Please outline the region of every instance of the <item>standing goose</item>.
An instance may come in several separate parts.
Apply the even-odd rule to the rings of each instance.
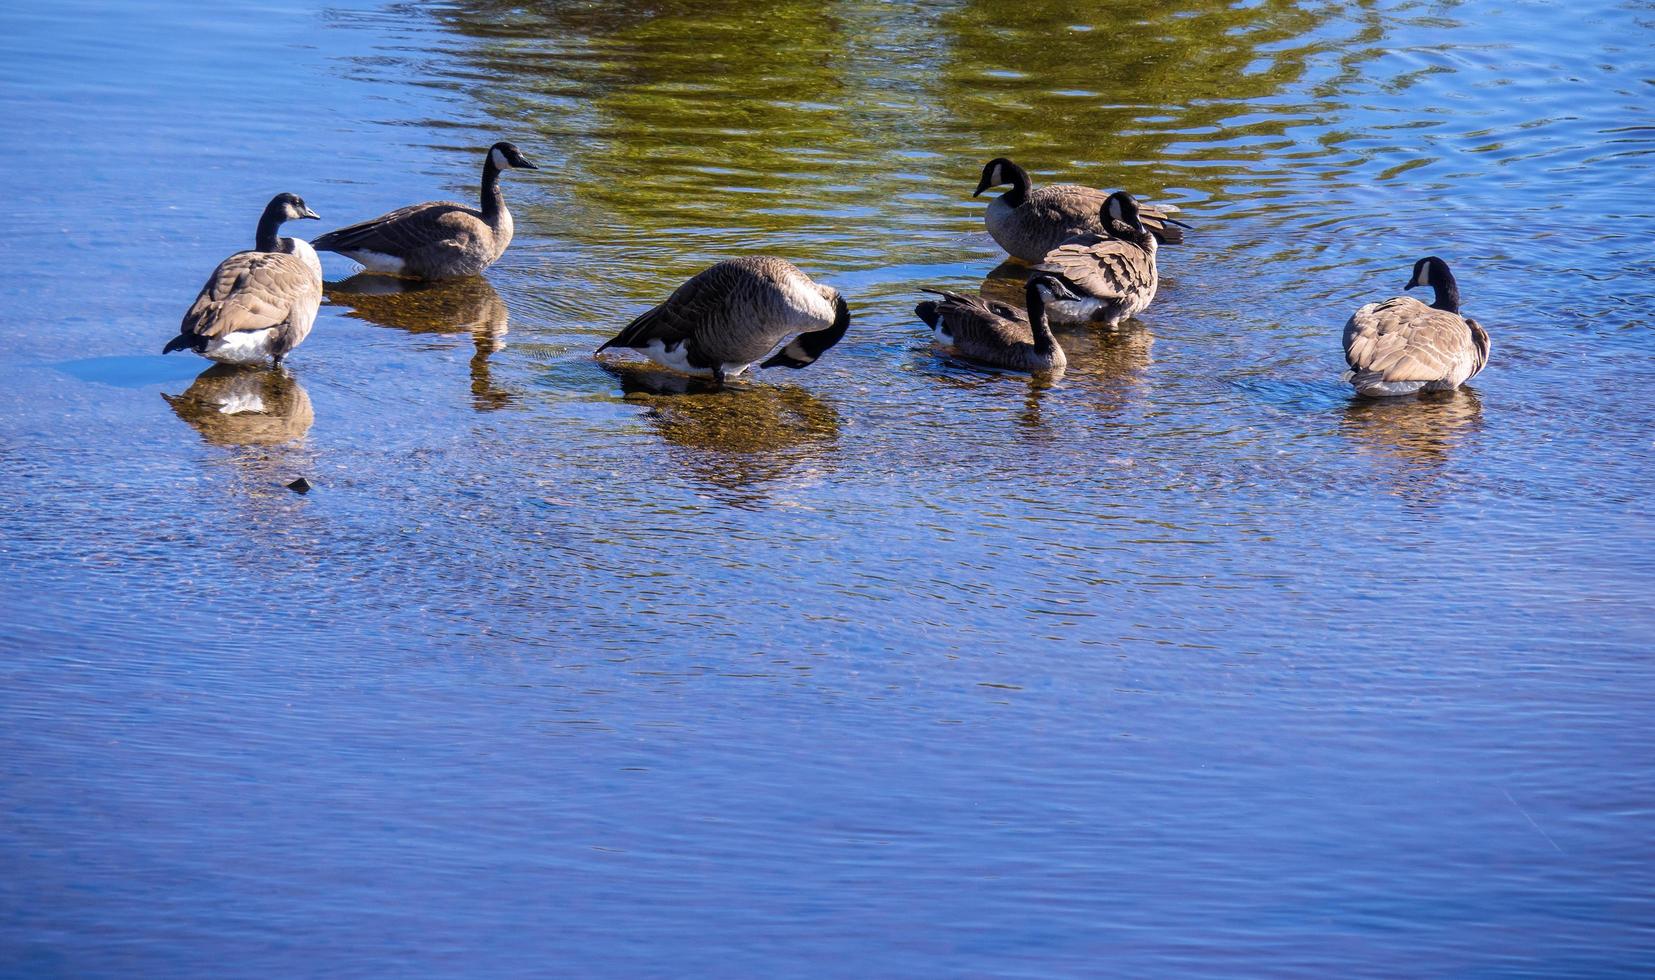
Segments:
[[[1052,320],[1061,323],[1099,323],[1111,328],[1148,307],[1158,287],[1157,239],[1144,225],[1140,208],[1127,192],[1117,192],[1106,197],[1099,219],[1107,234],[1080,236],[1048,252],[1034,269],[1061,279],[1076,299],[1057,299],[1048,304]]]
[[[992,238],[1012,256],[1030,264],[1039,262],[1047,253],[1069,239],[1086,234],[1106,235],[1106,227],[1099,219],[1108,194],[1100,190],[1073,184],[1048,185],[1034,190],[1026,170],[1002,156],[986,164],[973,198],[990,188],[1008,184],[1013,188],[992,200],[985,212],[985,223]],[[1182,241],[1181,223],[1169,217],[1170,208],[1141,207],[1140,213],[1144,223],[1162,242],[1176,244]]]
[[[1344,327],[1343,344],[1349,369],[1341,377],[1363,396],[1384,397],[1455,389],[1484,369],[1490,352],[1490,337],[1480,324],[1459,314],[1460,298],[1458,286],[1446,263],[1437,256],[1418,259],[1405,289],[1430,285],[1436,294],[1430,307],[1411,297],[1401,296],[1359,308]]]
[[[798,369],[811,364],[841,339],[849,326],[848,307],[838,290],[817,284],[787,260],[759,255],[723,261],[695,275],[675,290],[666,301],[635,318],[615,337],[598,348],[598,353],[615,346],[639,350],[658,363],[684,373],[709,376],[719,383],[742,373],[789,336],[795,339],[759,366],[766,368],[781,366]]]
[[[513,237],[514,223],[499,186],[500,171],[513,168],[536,169],[511,142],[497,142],[488,151],[482,173],[480,210],[454,202],[428,202],[404,207],[374,219],[341,228],[318,237],[313,244],[318,249],[345,255],[373,272],[422,279],[441,279],[481,274],[503,254]]]
[[[1049,275],[1036,275],[1026,285],[1027,316],[1003,304],[941,290],[924,290],[944,297],[941,301],[923,301],[916,306],[915,313],[930,327],[939,343],[956,351],[961,357],[985,365],[1023,372],[1056,371],[1067,365],[1066,355],[1049,328],[1046,311],[1052,299],[1077,299],[1061,281]]]
[[[236,364],[259,364],[268,359],[279,365],[285,355],[303,341],[312,328],[322,297],[321,263],[312,247],[302,239],[277,237],[278,228],[287,220],[318,218],[296,194],[280,193],[265,208],[257,228],[254,250],[235,253],[217,266],[182,321],[179,334],[165,345],[163,354],[187,348],[213,361]]]

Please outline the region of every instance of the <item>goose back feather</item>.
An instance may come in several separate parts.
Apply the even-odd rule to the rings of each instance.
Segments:
[[[1408,296],[1361,306],[1344,327],[1343,342],[1348,369],[1344,377],[1363,396],[1385,396],[1409,394],[1420,391],[1451,391],[1478,374],[1487,363],[1490,347],[1487,331],[1476,321],[1447,311],[1436,309]]]
[[[849,324],[848,308],[837,290],[817,284],[792,264],[778,257],[758,256],[721,261],[680,285],[664,302],[638,316],[598,351],[616,347],[637,349],[659,363],[686,373],[708,375],[721,379],[739,375],[790,337],[794,339],[760,366],[803,368],[841,340]]]

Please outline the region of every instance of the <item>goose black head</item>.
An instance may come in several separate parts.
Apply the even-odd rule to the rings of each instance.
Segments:
[[[1404,288],[1409,291],[1417,286],[1428,286],[1433,288],[1435,295],[1433,307],[1457,313],[1459,309],[1460,298],[1457,283],[1446,262],[1440,258],[1433,255],[1418,260],[1415,264],[1411,278]]]
[[[1028,178],[1026,172],[1016,164],[1004,157],[996,157],[984,166],[981,177],[973,196],[978,196],[990,188],[1009,184],[1026,189]]]
[[[1125,231],[1132,237],[1141,238],[1146,237],[1148,233],[1141,220],[1138,204],[1132,196],[1124,191],[1117,191],[1108,196],[1100,215],[1105,226],[1113,232]]]
[[[276,218],[278,223],[289,220],[304,219],[317,219],[321,217],[309,208],[301,197],[295,194],[285,192],[275,196],[269,203],[265,211],[265,218]]]
[[[279,227],[288,220],[301,219],[319,219],[319,215],[311,211],[300,196],[290,193],[281,193],[272,198],[262,213],[255,235],[255,250],[265,252],[282,250],[278,234]]]
[[[504,141],[494,143],[489,152],[489,160],[496,170],[515,169],[539,169],[535,165],[526,159],[514,144]]]
[[[1434,255],[1419,259],[1415,264],[1411,278],[1404,288],[1409,291],[1417,286],[1434,286],[1452,277],[1445,261]]]
[[[1035,306],[1037,299],[1041,305],[1052,300],[1079,301],[1080,297],[1060,278],[1049,274],[1041,274],[1033,277],[1027,282],[1028,302],[1031,307]]]

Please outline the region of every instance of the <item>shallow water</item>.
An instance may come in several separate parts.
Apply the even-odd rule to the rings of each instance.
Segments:
[[[0,249],[0,556],[0,972],[36,975],[562,972],[582,976],[1635,973],[1655,965],[1651,492],[1655,12],[1647,3],[1116,4],[1090,15],[1060,3],[627,4],[150,4],[136,10],[75,1],[0,7],[0,187],[9,203]],[[983,161],[1005,152],[1045,180],[1078,180],[1181,206],[1195,230],[1163,254],[1160,298],[1120,336],[1065,334],[1071,367],[1055,385],[975,370],[938,356],[911,310],[921,285],[976,290],[1001,259],[970,196]],[[328,255],[329,301],[286,376],[246,377],[159,352],[212,264],[250,241],[260,206],[276,190],[299,191],[331,228],[414,200],[473,196],[482,145],[511,137],[544,169],[505,178],[519,237],[487,280],[400,293]],[[590,351],[705,264],[742,252],[781,253],[852,298],[853,332],[809,371],[771,371],[719,393]],[[1444,255],[1495,346],[1490,368],[1462,393],[1394,404],[1356,403],[1340,383],[1339,327],[1355,305],[1398,293],[1415,257]]]

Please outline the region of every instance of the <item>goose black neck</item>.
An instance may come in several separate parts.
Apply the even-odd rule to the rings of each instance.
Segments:
[[[258,225],[255,240],[255,250],[262,252],[275,252],[280,250],[279,228],[286,220],[281,208],[269,207],[263,214]]]
[[[1017,164],[1012,163],[1005,167],[1010,176],[1011,189],[1002,194],[1000,199],[1013,208],[1023,205],[1031,188],[1031,181],[1026,171]]]
[[[831,326],[827,329],[802,335],[799,339],[812,358],[817,358],[838,343],[848,330],[850,319],[848,305],[841,294],[834,298],[835,317]]]
[[[1045,302],[1037,280],[1027,283],[1025,299],[1036,351],[1043,355],[1049,354],[1055,346],[1055,339],[1049,328],[1045,307]]]
[[[1431,280],[1436,300],[1431,304],[1434,308],[1457,314],[1460,310],[1460,294],[1455,279],[1445,266],[1439,266],[1432,270]]]
[[[502,192],[499,187],[500,170],[495,164],[495,153],[491,150],[485,159],[481,187],[481,211],[486,220],[497,216],[504,205]]]

